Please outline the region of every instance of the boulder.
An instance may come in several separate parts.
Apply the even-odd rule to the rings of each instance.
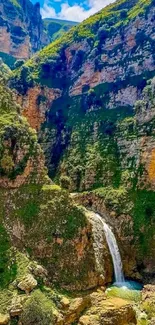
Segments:
[[[60,302],[63,309],[65,309],[69,307],[70,302],[68,298],[64,297],[63,297]]]
[[[79,325],[112,325],[118,325],[137,324],[136,317],[136,312],[135,312],[131,303],[122,299],[118,298],[110,298],[106,299],[104,293],[100,291],[101,292],[94,292],[94,293],[90,295],[91,301],[91,307],[87,309],[86,313],[80,317],[78,324]]]
[[[34,277],[30,274],[26,276],[22,281],[18,283],[18,288],[22,290],[23,291],[25,291],[25,293],[29,293],[37,286],[37,282]]]
[[[87,296],[83,298],[79,298],[73,299],[74,300],[70,303],[69,307],[66,312],[64,316],[64,323],[65,325],[69,325],[73,323],[78,320],[82,312],[84,312],[85,309],[89,307],[91,302],[90,300],[90,296]]]

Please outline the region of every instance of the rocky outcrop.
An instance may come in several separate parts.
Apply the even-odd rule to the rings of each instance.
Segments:
[[[10,319],[10,316],[6,314],[7,315],[0,314],[0,324],[3,325],[7,325]]]
[[[2,0],[0,4],[0,58],[1,56],[6,64],[7,64],[12,68],[17,58],[18,59],[27,59],[31,57],[34,53],[38,51],[51,42],[59,38],[65,33],[73,26],[77,25],[77,23],[64,21],[56,19],[47,19],[43,20],[40,13],[40,6],[39,2],[35,2],[34,6],[30,0],[17,0],[13,1],[9,0],[6,1]]]
[[[49,39],[47,35],[44,30],[42,19],[40,13],[40,6],[38,2],[34,5],[28,0],[25,1],[21,0],[13,1],[9,0],[5,1],[2,0],[0,4],[0,52],[8,54],[18,59],[27,59],[35,52],[41,49],[41,48],[49,43]]]
[[[22,281],[18,283],[18,288],[22,290],[23,291],[28,294],[29,293],[36,287],[37,287],[37,282],[32,275],[29,275],[25,277]]]
[[[46,120],[46,115],[50,108],[54,100],[55,100],[61,96],[61,90],[58,89],[52,90],[47,87],[43,87],[37,86],[33,88],[30,88],[25,96],[22,96],[17,94],[17,99],[16,97],[17,102],[21,105],[22,109],[22,115],[26,117],[31,127],[39,131],[42,123]]]
[[[87,311],[79,320],[78,325],[89,325],[93,324],[96,325],[100,325],[104,324],[107,325],[111,325],[115,324],[118,325],[135,324],[137,323],[136,319],[136,315],[131,303],[119,298],[113,298],[106,300],[103,294],[101,293],[93,293],[91,296],[92,307],[89,309]]]

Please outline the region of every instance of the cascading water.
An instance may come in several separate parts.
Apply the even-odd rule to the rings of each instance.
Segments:
[[[98,214],[96,214],[96,216],[100,221],[102,223],[106,238],[110,253],[111,253],[114,269],[115,280],[117,284],[118,283],[123,284],[125,281],[123,273],[123,269],[122,264],[121,257],[116,239],[111,229],[105,222],[102,217]]]
[[[125,280],[123,272],[123,268],[122,264],[121,257],[116,239],[114,234],[110,226],[108,226],[104,219],[103,219],[99,214],[95,213],[94,220],[98,219],[101,224],[102,224],[106,239],[112,259],[114,268],[115,282],[108,288],[107,288],[106,292],[109,297],[113,296],[131,300],[136,301],[140,301],[141,297],[142,284],[141,286],[141,284],[131,280],[129,281]]]

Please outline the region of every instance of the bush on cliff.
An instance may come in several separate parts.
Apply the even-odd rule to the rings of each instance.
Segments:
[[[53,307],[52,302],[48,299],[46,297],[41,291],[37,290],[31,296],[26,302],[24,306],[24,309],[20,319],[22,325],[54,325],[53,309]]]

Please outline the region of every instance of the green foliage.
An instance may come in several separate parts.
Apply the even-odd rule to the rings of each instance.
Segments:
[[[52,302],[48,299],[46,297],[41,291],[37,290],[33,293],[32,293],[30,297],[26,302],[24,306],[23,312],[20,318],[23,325],[34,325],[32,324],[41,325],[54,325],[53,309],[53,305]]]
[[[10,250],[10,243],[9,238],[7,232],[2,224],[0,224],[0,288],[5,288],[8,286],[10,282],[12,282],[16,274],[16,266],[13,261],[12,257],[12,253]]]
[[[46,85],[50,87],[55,87],[59,84],[59,87],[66,82],[66,76],[64,68],[64,64],[66,59],[64,55],[64,51],[72,42],[79,42],[85,38],[90,45],[92,52],[97,45],[99,52],[104,40],[114,34],[115,28],[122,27],[129,23],[131,19],[135,19],[139,15],[146,13],[152,2],[151,0],[138,0],[137,3],[130,1],[127,5],[126,0],[119,0],[113,4],[109,5],[98,13],[92,16],[77,26],[72,28],[69,32],[65,34],[59,39],[53,42],[42,50],[26,63],[22,68],[15,71],[12,81],[12,86],[24,93],[29,86],[36,82]],[[76,69],[80,67],[83,58],[77,56]],[[50,27],[50,21],[47,21],[46,25]],[[59,83],[56,81],[59,75]],[[22,71],[27,68],[26,73]],[[23,82],[23,88],[20,87]],[[46,68],[46,76],[44,74]],[[60,77],[62,78],[60,83]],[[23,77],[24,74],[25,80]]]
[[[151,320],[153,318],[154,321],[155,311],[155,302],[154,297],[153,295],[148,298],[150,299],[145,299],[147,300],[143,301],[142,306],[143,309],[147,315],[149,320]],[[150,322],[148,323],[145,325],[149,324],[151,323]],[[151,322],[152,325],[154,323],[152,322]]]
[[[12,179],[16,178],[16,176],[22,174],[26,166],[28,159],[36,154],[37,150],[37,140],[35,131],[31,129],[27,121],[19,115],[20,107],[16,104],[14,99],[13,94],[9,89],[1,84],[0,87],[0,140],[0,170],[1,176],[8,176],[8,178]],[[19,151],[20,151],[21,159],[19,159]],[[22,151],[23,155],[21,155]],[[24,152],[23,151],[25,147]]]
[[[136,191],[132,193],[132,197],[134,204],[133,212],[132,212],[134,220],[134,223],[135,239],[137,235],[139,239],[139,248],[142,254],[142,255],[147,253],[149,256],[149,251],[150,244],[152,248],[153,247],[152,238],[154,236],[155,214],[155,192],[151,191],[143,190],[136,190]],[[142,230],[145,229],[145,232]]]
[[[23,204],[21,208],[18,210],[18,214],[22,221],[23,219],[24,223],[27,227],[31,227],[32,223],[33,222],[37,219],[35,218],[38,217],[39,211],[40,210],[38,205],[38,201],[37,203],[33,198],[31,199],[27,202],[24,203],[26,204]]]
[[[30,264],[30,261],[26,255],[18,251],[13,251],[14,255],[14,257],[16,265],[16,280],[21,281],[24,277],[25,276],[30,273],[29,268],[28,268]]]
[[[126,288],[122,287],[124,288],[120,288],[113,286],[109,288],[108,288],[106,292],[108,298],[109,297],[117,297],[127,300],[132,301],[137,303],[141,301],[141,295],[142,297],[141,291]]]
[[[9,290],[5,289],[7,288],[2,289],[1,287],[0,292],[0,313],[4,314],[8,312],[8,308],[11,304],[13,296],[13,292]]]
[[[69,189],[70,185],[70,181],[71,182],[69,177],[67,176],[63,176],[63,174],[60,178],[60,183],[61,187],[65,189]]]
[[[131,208],[130,203],[128,196],[128,192],[127,192],[126,188],[122,187],[115,189],[111,187],[99,188],[94,191],[99,197],[103,198],[106,205],[109,209],[114,210],[119,214],[122,213],[127,213],[131,212]]]
[[[5,81],[10,77],[11,73],[11,71],[8,66],[4,63],[3,62],[3,61],[0,57],[0,79],[4,80]]]

